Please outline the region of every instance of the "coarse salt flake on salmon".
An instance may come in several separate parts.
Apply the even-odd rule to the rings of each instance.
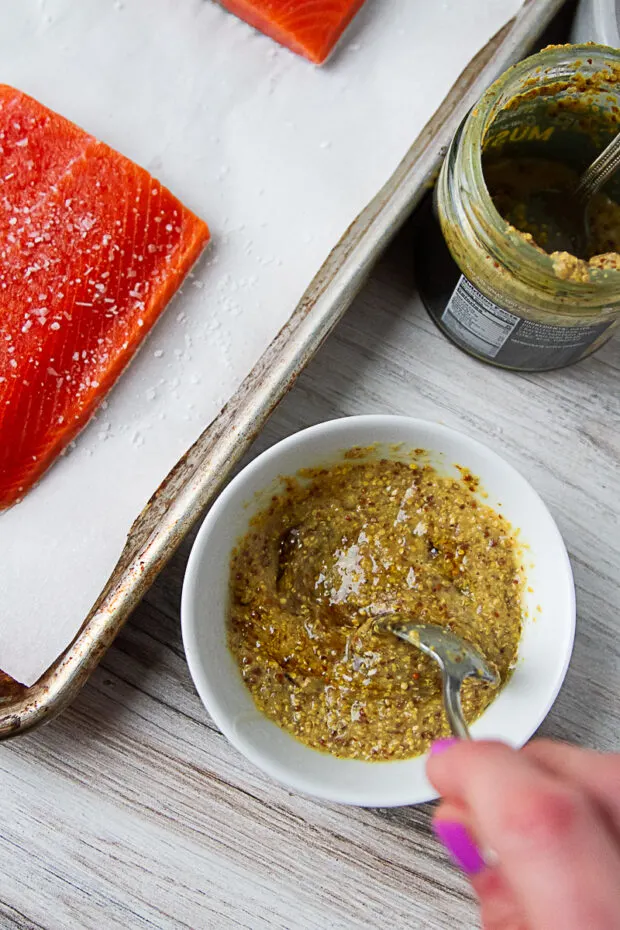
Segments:
[[[209,239],[209,228],[143,169],[27,95],[0,84],[0,511],[19,501],[82,428],[135,353]]]
[[[222,5],[230,11],[280,44],[318,64],[324,62],[347,26],[366,0],[221,0]]]

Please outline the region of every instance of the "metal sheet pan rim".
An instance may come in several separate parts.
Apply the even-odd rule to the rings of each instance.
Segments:
[[[454,130],[485,89],[504,68],[522,57],[561,6],[564,0],[527,0],[515,19],[501,30],[470,63],[382,189],[349,227],[309,286],[292,315],[227,404],[171,472],[132,526],[126,545],[113,574],[73,642],[34,686],[28,688],[12,683],[0,687],[0,739],[18,735],[44,722],[68,705],[94,669],[132,611],[195,522],[224,485],[233,468],[262,427],[267,418],[334,327],[360,289],[379,255],[431,184]]]

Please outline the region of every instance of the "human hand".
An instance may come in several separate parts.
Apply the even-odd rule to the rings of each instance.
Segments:
[[[457,862],[469,876],[480,902],[484,930],[616,930],[620,927],[620,755],[606,755],[551,741],[535,741],[518,752],[500,743],[443,741],[435,744],[427,768],[429,778],[443,799],[434,816],[434,830]]]

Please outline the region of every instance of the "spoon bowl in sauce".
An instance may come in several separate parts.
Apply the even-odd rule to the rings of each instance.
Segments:
[[[444,627],[434,624],[421,624],[409,621],[396,614],[388,614],[377,619],[378,626],[383,628],[422,651],[438,664],[442,672],[444,708],[453,734],[458,739],[471,739],[470,732],[462,710],[460,693],[462,684],[466,678],[472,677],[498,687],[500,680],[499,675],[476,647]]]

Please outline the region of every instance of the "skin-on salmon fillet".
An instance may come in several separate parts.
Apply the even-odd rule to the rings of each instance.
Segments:
[[[209,228],[143,169],[38,102],[11,87],[0,85],[0,510],[20,500],[87,421],[124,369],[209,239]]]
[[[324,62],[347,26],[366,0],[220,0],[223,6],[251,25],[294,52],[303,56],[317,64]]]

